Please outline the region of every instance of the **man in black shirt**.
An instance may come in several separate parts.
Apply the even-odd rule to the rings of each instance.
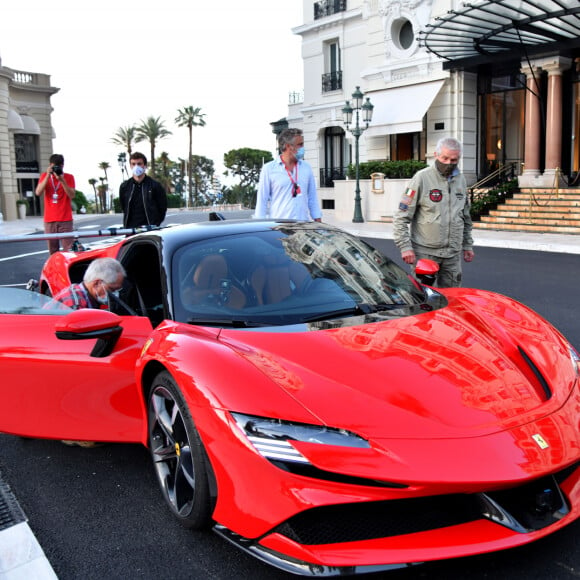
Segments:
[[[157,181],[146,175],[147,159],[143,153],[135,152],[130,155],[130,165],[132,177],[121,184],[119,191],[120,202],[124,216],[123,224],[125,228],[135,228],[143,226],[159,226],[165,218],[167,207],[167,197],[163,186]]]

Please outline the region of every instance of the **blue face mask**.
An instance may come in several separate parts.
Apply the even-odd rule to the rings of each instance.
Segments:
[[[296,159],[301,160],[303,160],[304,159],[305,149],[304,147],[300,147],[295,153],[295,155]]]
[[[136,165],[132,167],[132,172],[135,177],[139,177],[145,173],[145,168],[139,165]]]

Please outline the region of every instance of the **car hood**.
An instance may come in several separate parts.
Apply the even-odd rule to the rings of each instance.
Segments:
[[[349,429],[367,438],[433,439],[483,436],[539,420],[562,406],[572,390],[576,376],[572,366],[567,343],[555,329],[528,308],[506,297],[482,291],[451,290],[446,292],[449,302],[447,307],[417,315],[366,324],[294,333],[223,330],[220,338],[264,373],[275,386],[304,409],[304,416],[293,415],[290,420],[317,421],[333,427]],[[289,419],[281,412],[273,414],[272,398],[256,392],[254,397],[248,397],[248,407],[237,411]]]

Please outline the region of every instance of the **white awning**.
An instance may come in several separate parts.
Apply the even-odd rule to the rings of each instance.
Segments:
[[[14,131],[17,133],[22,133],[36,135],[40,135],[41,133],[39,125],[35,119],[27,115],[20,115],[23,125],[23,129]]]
[[[458,2],[456,10],[448,10],[443,4],[432,12],[432,20],[419,32],[421,45],[445,61],[444,68],[456,69],[474,67],[478,65],[499,62],[506,59],[520,59],[559,53],[563,50],[570,52],[580,47],[580,4],[578,0],[477,0],[470,2]]]
[[[7,122],[9,130],[16,130],[22,131],[24,128],[23,122],[21,116],[15,111],[9,108]]]
[[[416,132],[422,131],[423,126],[422,121],[424,116],[442,87],[445,81],[441,80],[391,89],[374,93],[369,91],[365,94],[374,106],[371,124],[365,132],[366,136],[379,136],[393,134]]]

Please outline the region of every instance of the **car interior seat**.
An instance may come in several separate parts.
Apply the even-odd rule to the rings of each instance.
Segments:
[[[226,259],[221,254],[213,254],[203,257],[194,270],[192,278],[193,285],[184,289],[182,296],[183,304],[213,304],[235,309],[242,309],[246,303],[246,297],[244,293],[231,279]]]
[[[264,262],[257,267],[253,272],[250,279],[250,283],[254,292],[257,305],[277,303],[280,302],[299,290],[309,278],[308,270],[304,265],[288,260],[286,256],[278,256],[269,255],[264,258]]]

